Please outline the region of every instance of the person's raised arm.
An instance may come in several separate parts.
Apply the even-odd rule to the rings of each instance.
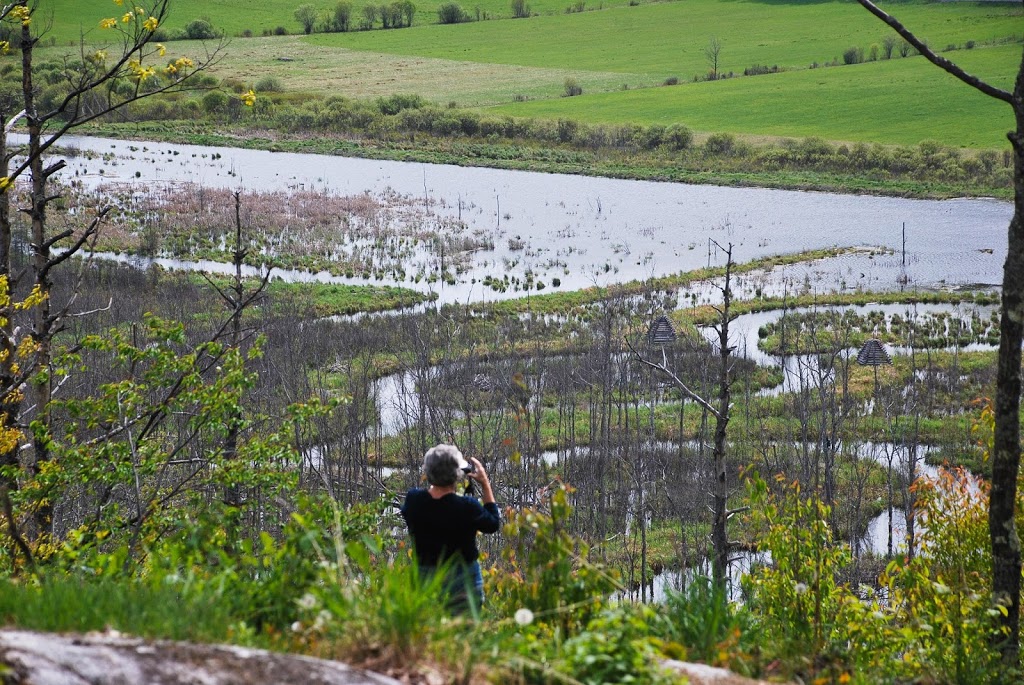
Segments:
[[[473,457],[469,459],[476,469],[467,476],[480,484],[482,493],[481,500],[483,504],[495,503],[495,499],[493,493],[489,477],[482,463],[477,458]]]

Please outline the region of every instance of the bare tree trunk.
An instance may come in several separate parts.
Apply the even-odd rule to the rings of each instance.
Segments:
[[[729,331],[731,298],[732,244],[725,250],[727,258],[726,270],[723,288],[723,306],[720,312],[719,345],[718,412],[716,416],[713,455],[715,475],[713,506],[712,538],[714,553],[713,576],[716,586],[724,587],[729,564],[729,546],[727,532],[727,507],[728,493],[726,475],[726,448],[727,428],[730,417],[731,385],[731,355],[732,349],[729,343]]]
[[[35,42],[28,25],[24,25],[22,31],[22,91],[29,135],[28,150],[30,178],[30,192],[28,213],[31,221],[32,265],[35,286],[46,296],[52,288],[48,265],[51,250],[45,233],[46,186],[47,177],[43,167],[42,142],[42,124],[36,110],[33,76],[33,50]],[[36,476],[50,457],[45,427],[48,423],[48,414],[52,388],[48,374],[44,374],[30,385],[30,398],[35,408],[36,424],[45,428],[37,428],[33,438],[31,473]],[[36,371],[45,371],[50,361],[51,330],[50,299],[45,297],[33,311],[34,321],[32,335],[36,348]],[[43,497],[33,515],[33,536],[45,535],[51,530],[53,508],[49,497]]]
[[[1007,612],[1001,622],[1009,634],[1002,648],[1004,662],[1015,666],[1019,660],[1019,633],[1021,577],[1021,549],[1015,522],[1015,504],[1021,452],[1020,435],[1021,350],[1024,327],[1024,56],[1014,92],[1017,129],[1010,137],[1014,152],[1015,213],[1009,227],[1007,258],[1004,267],[995,407],[995,425],[992,458],[992,484],[990,496],[989,526],[993,560],[992,592],[994,600],[1006,606]]]

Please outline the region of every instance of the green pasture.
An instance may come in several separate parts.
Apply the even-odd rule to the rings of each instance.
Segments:
[[[182,29],[191,20],[205,18],[229,37],[241,36],[246,29],[258,37],[265,31],[283,27],[291,34],[302,34],[302,26],[294,17],[295,8],[307,3],[318,9],[323,16],[333,12],[338,0],[172,0],[165,27],[172,30]],[[98,33],[100,19],[122,15],[126,11],[111,0],[39,0],[39,6],[44,14],[53,16],[53,25],[47,36],[54,38],[58,44],[77,43],[83,31]],[[493,19],[511,17],[510,1],[506,0],[466,0],[462,4],[465,10],[475,16],[477,7],[482,15]],[[413,25],[436,24],[438,20],[437,10],[443,0],[413,0],[418,12]],[[528,4],[533,12],[539,14],[561,13],[577,0],[530,0]],[[353,18],[357,24],[363,6],[388,4],[392,0],[350,0],[353,7]],[[587,10],[627,5],[630,0],[587,0]],[[149,6],[152,0],[139,3],[140,6]],[[655,0],[640,0],[646,3]]]
[[[507,104],[488,111],[542,118],[570,118],[592,123],[682,123],[697,131],[792,137],[817,136],[832,140],[914,145],[925,139],[935,139],[952,146],[989,148],[1006,146],[1005,133],[1014,126],[1010,107],[981,94],[934,67],[921,57],[740,78],[711,82]],[[1014,70],[1021,60],[1021,46],[1003,46],[994,48],[958,51],[950,56],[971,71],[1009,89]]]
[[[861,47],[868,53],[872,44],[880,44],[890,30],[856,4],[849,2],[800,3],[746,2],[731,0],[689,0],[682,2],[620,7],[601,11],[444,26],[417,26],[402,30],[313,35],[307,39],[316,45],[462,61],[641,75],[688,80],[709,70],[705,50],[712,35],[721,42],[719,72],[740,72],[755,64],[797,68],[839,59],[846,48]],[[1024,14],[1019,5],[984,5],[953,3],[901,4],[894,11],[932,45],[943,48],[949,45],[962,46],[970,39],[979,44],[1024,35]]]
[[[182,29],[188,22],[204,17],[228,36],[240,35],[246,29],[252,30],[255,35],[260,35],[264,28],[269,29],[282,25],[293,33],[302,30],[292,14],[298,3],[281,0],[171,0],[164,27],[173,30]],[[108,40],[110,32],[99,30],[99,22],[104,18],[121,16],[126,11],[124,6],[119,6],[112,0],[39,0],[37,11],[46,16],[52,15],[52,25],[47,34],[59,45],[76,44],[84,33],[87,42]],[[134,4],[143,7],[151,7],[152,0],[137,1],[126,0],[126,5]]]

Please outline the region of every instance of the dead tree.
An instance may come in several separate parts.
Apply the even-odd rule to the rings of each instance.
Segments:
[[[718,391],[714,403],[702,397],[692,390],[667,367],[667,360],[658,363],[645,358],[626,340],[635,358],[643,364],[669,377],[683,395],[693,400],[715,419],[715,426],[713,451],[714,475],[712,536],[712,546],[714,555],[712,567],[713,579],[717,586],[724,588],[728,569],[730,545],[727,533],[727,520],[737,512],[728,510],[727,461],[726,455],[727,441],[727,429],[730,418],[731,393],[733,361],[732,353],[736,347],[729,345],[729,325],[735,317],[731,312],[731,280],[734,263],[732,257],[732,243],[724,248],[716,242],[717,246],[725,252],[727,258],[723,283],[719,288],[723,296],[722,307],[714,307],[719,316],[715,329],[718,337],[717,349],[720,362],[718,369]]]

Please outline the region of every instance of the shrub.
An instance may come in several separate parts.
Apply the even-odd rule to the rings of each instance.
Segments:
[[[562,483],[555,483],[542,510],[528,508],[511,511],[502,532],[506,542],[502,550],[503,567],[490,569],[486,575],[492,589],[488,597],[489,606],[500,615],[512,615],[517,609],[528,608],[537,615],[539,621],[559,626],[567,632],[586,624],[602,605],[608,594],[617,588],[618,582],[605,568],[589,560],[589,547],[568,532],[572,518],[572,507],[569,501],[570,489]]]
[[[220,34],[207,19],[197,19],[186,24],[184,31],[185,37],[192,40],[204,40],[218,38]]]
[[[570,97],[577,96],[582,94],[583,90],[575,78],[569,77],[564,81],[564,97]]]
[[[463,23],[469,21],[469,15],[462,9],[460,5],[454,2],[448,2],[441,5],[438,10],[439,22],[442,24],[452,24]]]
[[[216,90],[207,92],[203,97],[202,102],[204,111],[211,114],[219,113],[225,110],[227,104],[228,98],[223,92]]]
[[[642,149],[651,150],[661,146],[664,141],[666,130],[664,126],[657,124],[653,124],[637,132],[637,134],[634,139],[636,146]]]
[[[755,64],[747,68],[743,72],[745,76],[760,75],[774,73],[778,73],[780,70],[778,66],[774,65],[770,67],[765,65]]]
[[[382,114],[389,115],[395,115],[404,110],[409,109],[422,109],[426,104],[425,100],[420,96],[416,94],[395,94],[387,97],[378,98],[376,102],[376,106]]]
[[[893,53],[898,43],[896,35],[888,34],[882,38],[882,53],[885,59],[891,59]]]
[[[411,27],[416,11],[416,6],[409,0],[401,0],[398,4],[407,27]]]
[[[364,6],[362,10],[362,18],[360,26],[362,30],[371,30],[378,18],[379,7],[371,3]]]
[[[282,26],[277,26],[272,33],[276,36],[284,36],[289,34],[288,30]]]
[[[679,80],[677,76],[672,76],[665,79],[662,85],[669,86],[673,86],[678,84]],[[624,88],[625,90],[629,88]]]
[[[713,155],[729,155],[735,150],[735,138],[732,134],[726,133],[715,133],[708,137],[704,144],[704,148],[707,153]]]
[[[305,4],[297,7],[294,11],[294,17],[300,24],[307,35],[312,33],[317,20],[317,8],[309,4]]]
[[[855,46],[846,49],[843,53],[843,62],[848,65],[855,64],[863,63],[863,49]]]
[[[687,149],[691,147],[693,140],[693,132],[687,127],[680,124],[673,124],[666,128],[664,139],[664,144],[672,150],[679,151]]]
[[[345,32],[350,31],[352,11],[352,4],[347,0],[342,0],[335,6],[331,20],[331,26],[334,31],[341,32]]]
[[[511,7],[513,18],[525,18],[531,16],[531,7],[523,0],[512,0]]]
[[[586,685],[603,685],[607,683],[646,683],[654,685],[679,682],[660,666],[661,655],[649,633],[648,626],[658,616],[651,607],[645,605],[619,604],[604,611],[588,623],[585,630],[567,640],[563,648],[564,660],[561,668],[575,680]]]
[[[586,5],[585,0],[576,0],[574,3],[566,7],[565,13],[580,13],[586,10]]]
[[[285,90],[283,83],[280,78],[268,75],[261,78],[256,82],[254,87],[257,92],[267,93],[274,92],[279,93]]]
[[[972,49],[976,46],[976,42],[973,40],[967,40],[964,45],[965,49]]]

